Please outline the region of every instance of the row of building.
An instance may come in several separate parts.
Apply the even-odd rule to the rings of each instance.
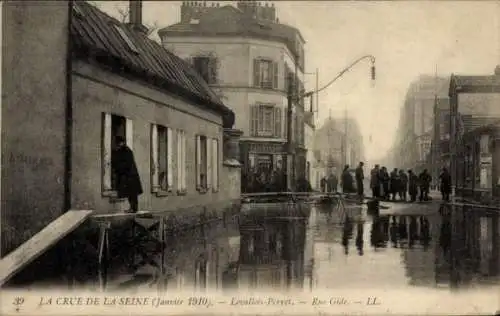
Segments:
[[[139,197],[139,209],[149,211],[182,211],[179,217],[193,219],[203,212],[232,210],[247,186],[243,180],[250,173],[269,173],[285,168],[283,162],[288,150],[288,121],[292,131],[292,181],[305,176],[316,188],[326,169],[320,161],[326,161],[326,155],[314,153],[315,135],[315,114],[312,102],[305,99],[305,41],[298,29],[279,22],[274,4],[240,0],[236,6],[183,1],[180,10],[180,22],[158,30],[161,44],[149,38],[150,30],[142,23],[142,1],[129,1],[129,21],[125,23],[110,16],[86,1],[42,1],[38,2],[2,2],[2,45],[6,48],[2,55],[2,166],[1,183],[2,255],[11,251],[70,209],[89,209],[98,214],[120,211],[127,207],[127,201],[117,197],[111,156],[116,136],[122,136],[134,153],[144,193]],[[291,120],[287,115],[289,93],[293,95]],[[335,130],[346,129],[338,125]]]
[[[422,76],[410,85],[400,116],[399,126],[396,135],[396,141],[391,151],[390,161],[396,167],[421,171],[426,168],[432,173],[434,185],[437,189],[441,168],[446,167],[451,171],[454,191],[457,195],[470,199],[484,201],[499,196],[500,162],[500,152],[497,146],[498,138],[497,133],[500,126],[500,111],[498,106],[500,99],[500,69],[498,66],[491,75],[474,76],[453,74],[447,77]]]

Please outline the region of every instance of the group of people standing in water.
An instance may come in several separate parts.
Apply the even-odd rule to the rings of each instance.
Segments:
[[[398,200],[416,202],[418,197],[418,201],[425,201],[429,200],[429,194],[432,178],[427,169],[425,169],[417,175],[414,171],[410,169],[406,172],[402,169],[394,168],[390,173],[385,166],[380,167],[377,163],[370,172],[370,187],[373,198],[390,201],[394,201]],[[341,185],[343,193],[356,193],[361,196],[364,196],[364,173],[363,169],[364,163],[360,162],[354,173],[354,178],[350,171],[349,164],[344,167],[341,177]],[[451,176],[447,168],[443,168],[439,177],[440,183],[440,189],[443,200],[449,201],[451,190]],[[322,192],[337,192],[339,181],[333,172],[327,177],[322,178],[320,184]]]

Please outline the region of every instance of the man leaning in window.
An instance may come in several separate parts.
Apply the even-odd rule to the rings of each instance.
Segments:
[[[132,150],[127,146],[123,137],[117,136],[115,139],[116,148],[112,157],[112,167],[116,180],[116,189],[118,194],[118,198],[127,198],[131,209],[125,212],[136,213],[138,210],[138,196],[143,193],[141,182]]]

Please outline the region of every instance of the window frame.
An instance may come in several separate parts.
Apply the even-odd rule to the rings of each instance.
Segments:
[[[254,63],[253,84],[252,86],[257,88],[264,89],[270,89],[277,90],[279,86],[279,64],[274,60],[270,58],[262,57],[258,57],[253,59]],[[265,63],[269,65],[269,79],[266,81],[263,80],[262,64]]]
[[[211,141],[212,142],[211,149],[211,156],[212,154],[211,161],[211,172],[212,170],[211,176],[212,192],[216,193],[217,192],[219,191],[220,181],[220,172],[219,168],[220,164],[220,149],[219,140],[216,138],[212,138]]]
[[[177,195],[185,195],[187,192],[187,163],[186,158],[187,160],[186,149],[187,144],[186,131],[178,129],[176,133],[177,137],[177,179]]]
[[[101,115],[101,188],[101,195],[104,197],[116,198],[118,194],[116,189],[112,187],[112,176],[113,171],[112,166],[112,156],[113,148],[112,144],[114,135],[112,135],[112,122],[113,116],[119,117],[125,119],[125,138],[126,144],[133,152],[133,142],[134,138],[133,127],[133,120],[123,115],[110,112],[102,112]]]
[[[173,192],[174,183],[173,172],[173,133],[172,128],[156,123],[151,123],[150,144],[150,163],[151,185],[151,192],[156,194],[159,197],[168,195]],[[167,175],[166,178],[166,189],[161,187],[159,173],[158,175],[160,154],[159,137],[159,128],[165,128],[166,145],[165,148],[167,152],[165,154]]]
[[[189,61],[194,70],[210,85],[217,84],[218,82],[219,77],[218,68],[218,61],[217,57],[210,55],[196,55],[189,57]],[[207,61],[206,77],[197,69],[196,64],[196,60],[199,59],[206,59]]]
[[[196,166],[195,170],[196,186],[197,192],[204,193],[208,192],[210,185],[208,174],[209,174],[209,160],[210,156],[209,145],[210,144],[209,139],[206,135],[201,134],[197,134],[196,137],[195,149],[196,155]],[[201,177],[203,170],[205,175],[205,176],[202,182]],[[203,163],[202,155],[205,155],[204,164]],[[203,149],[203,142],[205,143],[205,147]]]

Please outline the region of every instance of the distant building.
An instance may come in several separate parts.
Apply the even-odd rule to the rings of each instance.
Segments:
[[[279,23],[274,4],[266,2],[265,5],[255,1],[238,1],[237,6],[213,4],[208,7],[205,2],[182,2],[180,13],[180,22],[164,28],[158,31],[163,46],[191,63],[219,95],[236,113],[235,126],[244,133],[241,139],[241,151],[242,173],[245,178],[251,179],[245,175],[267,173],[284,168],[283,161],[287,151],[287,90],[291,77],[295,96],[304,92],[303,80],[305,63],[304,46],[305,42],[299,30],[293,27]],[[307,149],[305,145],[305,118],[304,99],[294,103],[292,124],[293,128],[292,136],[296,155],[296,175],[306,175]],[[244,183],[243,190],[247,190]]]
[[[429,76],[425,75],[420,77],[410,84],[405,99],[403,107],[401,110],[399,122],[396,134],[396,140],[394,146],[394,167],[406,169],[414,169],[419,173],[426,163],[424,158],[431,152],[431,146],[434,124],[434,110],[436,101],[448,99],[447,92],[449,82],[448,78]]]
[[[477,129],[492,124],[497,124],[500,120],[500,108],[498,105],[500,101],[500,69],[498,66],[494,75],[484,76],[462,76],[452,75],[449,88],[451,121],[450,154],[450,161],[452,178],[457,179],[454,187],[460,191],[468,185],[461,180],[464,177],[463,170],[460,166],[463,162],[464,157],[470,156],[464,151],[467,140],[471,137],[465,137]],[[495,188],[498,182],[499,184],[500,174],[492,163],[490,157],[490,162],[486,164],[486,160],[481,163],[481,171],[475,173],[478,178],[465,181],[474,182],[478,185],[482,183],[493,183]],[[481,157],[485,154],[491,155],[495,149],[498,138],[488,132],[483,135],[487,139],[486,144],[479,146],[471,146],[481,151]],[[469,148],[474,141],[468,141]],[[477,137],[484,137],[478,133]]]
[[[133,2],[131,24],[122,24],[85,1],[71,2],[3,2],[3,64],[17,71],[2,72],[2,87],[2,255],[8,253],[70,209],[93,210],[99,214],[123,211],[127,200],[117,198],[111,156],[116,136],[122,136],[134,153],[144,193],[139,197],[139,209],[149,211],[175,211],[188,208],[193,214],[227,209],[240,195],[240,172],[237,164],[226,155],[229,149],[237,158],[237,131],[231,130],[235,116],[190,65],[147,37],[141,23],[141,2]],[[178,220],[185,217],[184,210]]]
[[[357,121],[351,118],[347,118],[347,129],[345,129],[345,120],[340,118],[328,118],[321,127],[316,130],[315,139],[315,148],[319,153],[321,161],[326,162],[326,174],[333,170],[340,172],[345,164],[349,164],[351,168],[356,168],[359,162],[365,160],[364,146],[363,139]],[[347,132],[347,140],[344,142],[346,130]]]

